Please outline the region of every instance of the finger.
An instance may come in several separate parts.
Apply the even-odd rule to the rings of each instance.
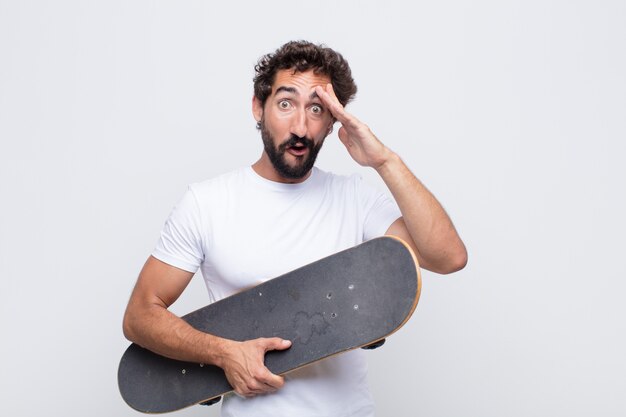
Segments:
[[[274,338],[259,339],[262,344],[264,348],[265,352],[273,350],[283,350],[288,349],[291,345],[291,341],[276,337]]]
[[[260,394],[272,392],[276,391],[284,385],[284,377],[273,374],[269,369],[263,366],[250,373],[249,378],[246,378],[237,388],[242,395]]]
[[[257,395],[264,394],[277,391],[278,388],[272,386],[260,380],[255,380],[250,382],[250,383],[247,387],[247,391],[248,395]]]
[[[255,376],[258,381],[268,386],[262,388],[266,389],[269,387],[269,389],[276,390],[280,388],[284,385],[284,377],[272,373],[268,368],[264,367],[262,371]],[[273,350],[283,350],[288,349],[291,345],[291,341],[276,337],[276,338],[259,339],[259,341],[262,345],[265,352]]]
[[[336,119],[343,123],[347,121],[348,116],[343,106],[338,99],[335,94],[332,88],[332,84],[327,84],[325,88],[319,86],[316,90],[318,95],[322,100]]]
[[[324,104],[335,118],[343,124],[350,123],[350,116],[345,110],[335,95],[331,84],[327,84],[326,88],[319,86],[315,87],[315,91],[320,98]]]
[[[270,385],[261,380],[267,378],[264,376],[256,376],[258,377],[253,377],[245,381],[241,381],[241,383],[236,386],[233,386],[234,392],[240,396],[245,397],[252,397],[258,395],[276,392],[278,388]],[[264,372],[266,372],[271,375],[269,371],[265,370]]]
[[[345,107],[341,103],[335,93],[332,84],[328,83],[326,87],[327,92],[334,100],[342,116],[342,119],[336,118],[346,127],[352,129],[358,129],[362,123],[353,115],[345,110]]]
[[[267,392],[272,392],[277,390],[283,387],[285,382],[283,376],[273,374],[266,368],[266,372],[261,375],[257,376],[257,383],[259,384],[252,387],[254,391]]]
[[[340,101],[334,91],[334,87],[333,87],[332,83],[327,83],[325,87],[325,91],[339,103],[341,104]]]
[[[233,387],[234,389],[235,394],[236,394],[241,397],[247,398],[252,397],[256,395],[255,391],[257,391],[251,387],[254,384],[243,382],[242,383],[238,385]]]

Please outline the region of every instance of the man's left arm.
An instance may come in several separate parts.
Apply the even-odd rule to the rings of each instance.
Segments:
[[[368,127],[346,111],[336,97],[332,89],[332,85],[328,84],[325,88],[317,87],[316,92],[332,114],[342,125],[338,132],[338,136],[354,160],[361,165],[375,168],[391,192],[403,215],[391,225],[385,234],[401,237],[414,249],[421,267],[439,273],[450,273],[462,269],[467,261],[466,249],[451,220],[441,205],[428,189],[414,176],[398,155],[393,152],[377,139]]]

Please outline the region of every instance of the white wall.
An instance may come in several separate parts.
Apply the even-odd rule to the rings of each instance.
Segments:
[[[425,272],[422,299],[412,320],[381,349],[371,353],[371,378],[380,416],[622,416],[626,414],[626,329],[624,239],[626,205],[624,155],[626,135],[626,3],[619,1],[473,1],[408,2],[338,1],[290,2],[270,1],[213,5],[210,1],[169,2],[139,1],[0,1],[0,310],[1,330],[0,414],[4,416],[136,416],[122,401],[116,385],[116,365],[127,344],[121,333],[121,319],[132,285],[170,210],[188,184],[255,161],[262,149],[250,112],[252,67],[259,57],[293,38],[326,43],[348,57],[360,90],[350,110],[369,125],[387,145],[397,151],[446,206],[470,250],[467,269],[448,278]],[[318,161],[322,168],[342,173],[358,171],[380,186],[380,180],[352,162],[333,135]],[[198,278],[173,309],[180,314],[205,304],[205,289]],[[217,415],[218,409],[194,407],[178,415]]]

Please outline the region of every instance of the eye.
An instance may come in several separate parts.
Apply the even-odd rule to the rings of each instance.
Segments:
[[[313,113],[317,115],[318,115],[322,114],[323,110],[323,108],[319,105],[316,104],[311,107],[312,114]]]
[[[282,109],[288,109],[290,106],[290,102],[287,100],[281,100],[280,102],[279,100],[278,106]]]

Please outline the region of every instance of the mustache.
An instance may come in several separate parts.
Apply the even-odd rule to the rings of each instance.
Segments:
[[[295,146],[298,144],[302,144],[309,149],[313,149],[314,145],[314,141],[312,139],[305,137],[300,137],[294,134],[292,134],[289,139],[288,139],[279,146],[279,150],[284,151],[286,148]]]

